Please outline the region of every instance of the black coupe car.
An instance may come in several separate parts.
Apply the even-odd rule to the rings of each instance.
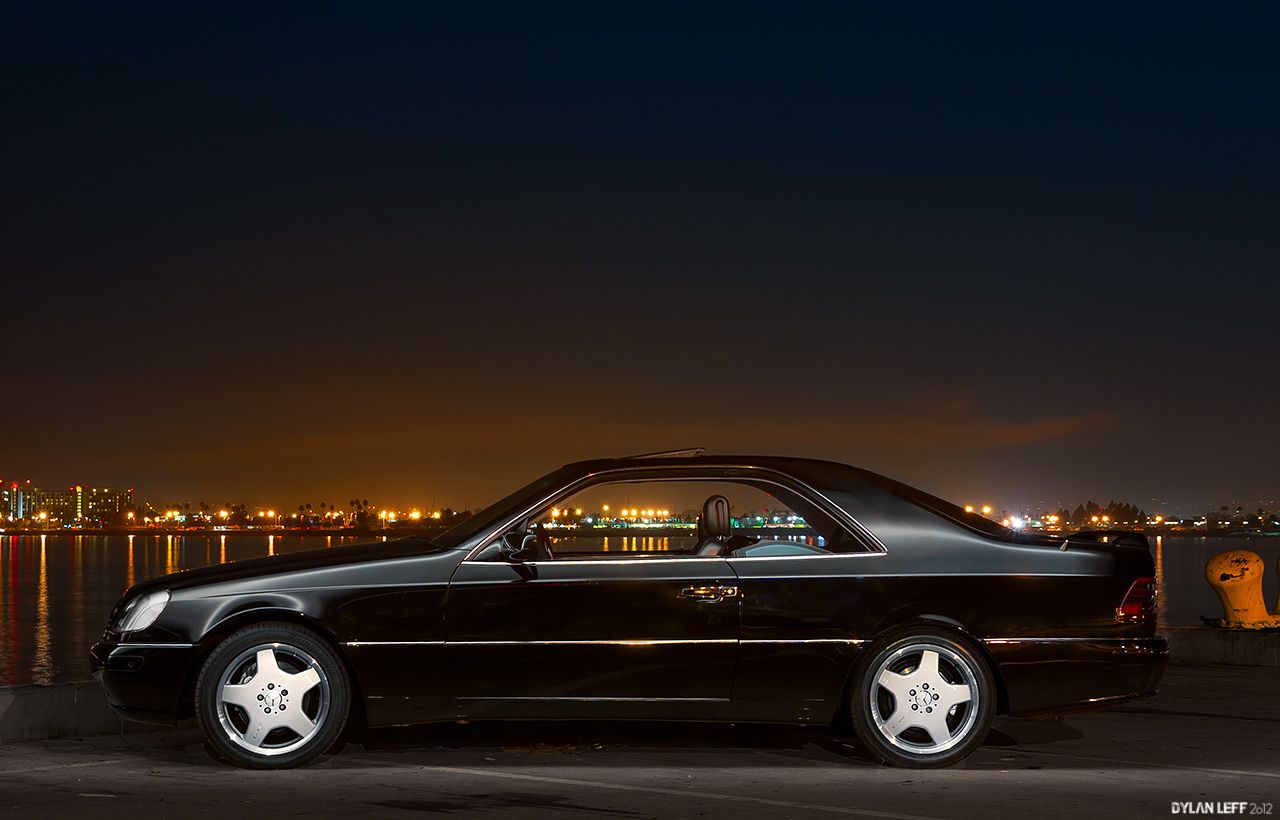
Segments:
[[[135,585],[118,604],[91,660],[112,704],[128,718],[166,723],[195,716],[213,748],[228,761],[257,769],[300,765],[333,747],[349,724],[370,727],[481,718],[600,718],[745,721],[819,724],[848,720],[867,749],[887,763],[916,767],[943,766],[964,758],[982,742],[995,714],[1061,713],[1152,694],[1167,664],[1168,644],[1155,634],[1153,562],[1144,535],[1097,531],[1064,537],[1018,532],[883,476],[837,463],[794,458],[702,455],[695,452],[574,463],[540,478],[442,534],[291,554],[185,571]]]

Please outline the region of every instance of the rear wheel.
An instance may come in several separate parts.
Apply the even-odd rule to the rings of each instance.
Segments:
[[[265,769],[294,767],[308,763],[335,744],[346,722],[350,701],[350,686],[342,663],[323,639],[307,629],[286,622],[251,625],[231,635],[211,653],[201,670],[196,689],[196,713],[207,740],[221,759],[244,767]]]
[[[860,667],[849,708],[860,740],[883,762],[903,767],[920,768],[944,767],[965,758],[985,740],[995,711],[996,687],[986,663],[964,642],[944,631],[923,628],[894,636],[872,646]]]

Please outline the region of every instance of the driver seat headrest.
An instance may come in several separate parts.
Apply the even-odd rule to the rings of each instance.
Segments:
[[[732,529],[729,500],[721,495],[712,495],[704,501],[702,520],[704,534],[708,537],[722,539],[728,539],[731,535]]]

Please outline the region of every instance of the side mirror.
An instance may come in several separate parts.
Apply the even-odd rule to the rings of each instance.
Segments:
[[[521,563],[525,561],[536,559],[537,553],[538,537],[531,534],[509,533],[502,538],[500,552],[509,563]]]

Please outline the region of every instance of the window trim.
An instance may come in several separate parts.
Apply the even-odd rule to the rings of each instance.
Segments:
[[[779,470],[751,465],[727,463],[723,464],[669,465],[658,467],[631,465],[594,471],[578,477],[484,533],[463,559],[463,563],[491,563],[472,561],[474,557],[490,546],[512,526],[543,508],[551,506],[575,492],[594,486],[627,481],[626,476],[633,475],[643,480],[646,475],[661,474],[647,480],[662,481],[696,480],[733,482],[744,477],[739,472],[748,472],[750,481],[771,484],[803,495],[827,514],[851,537],[864,547],[864,551],[833,553],[826,555],[767,556],[732,558],[718,557],[711,560],[803,560],[886,554],[887,550],[883,542],[853,516],[811,485]],[[700,560],[687,556],[672,556],[619,560]],[[527,563],[566,564],[574,559],[553,559]],[[577,559],[598,565],[613,562],[599,559]]]

